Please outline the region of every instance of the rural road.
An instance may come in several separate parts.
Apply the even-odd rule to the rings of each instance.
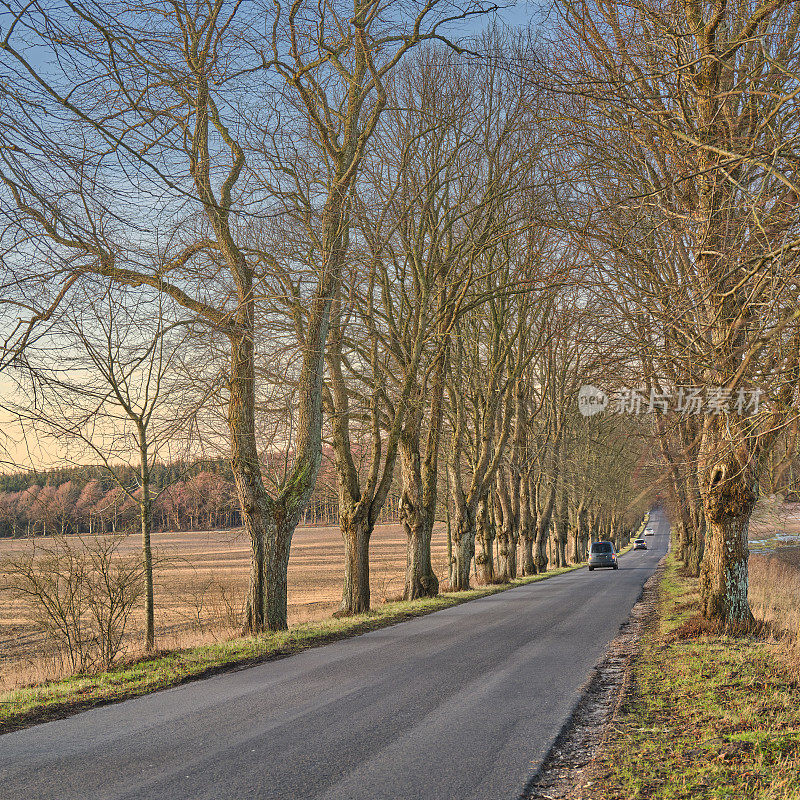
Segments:
[[[656,511],[651,520],[657,535],[647,538],[650,550],[626,553],[617,571],[583,569],[471,602],[404,623],[278,660],[0,736],[0,796],[5,800],[147,800],[384,800],[516,800],[560,729],[590,671],[625,619],[668,544],[668,522]]]

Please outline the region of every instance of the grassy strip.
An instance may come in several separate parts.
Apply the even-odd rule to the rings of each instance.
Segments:
[[[388,603],[377,607],[368,613],[340,619],[331,618],[318,622],[300,624],[287,631],[234,639],[188,649],[161,653],[96,674],[80,675],[16,690],[0,695],[0,734],[39,722],[61,717],[92,707],[122,700],[243,666],[248,666],[418,617],[462,603],[578,569],[581,564],[515,580],[507,584],[483,587],[464,592],[446,593],[434,598]]]
[[[591,791],[582,796],[606,800],[702,798],[752,798],[760,800],[798,800],[800,794],[800,684],[791,644],[749,637],[735,638],[710,632],[699,617],[696,579],[681,577],[675,559],[670,555],[660,593],[657,622],[643,640],[634,673],[636,689],[619,720],[619,726],[598,765]]]

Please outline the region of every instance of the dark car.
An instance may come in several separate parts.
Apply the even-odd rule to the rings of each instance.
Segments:
[[[614,569],[618,569],[617,556],[612,543],[608,541],[591,542],[589,553],[588,566],[590,572],[596,567],[608,567]]]
[[[642,538],[636,538],[633,543],[633,550],[646,550],[648,549],[646,541]]]

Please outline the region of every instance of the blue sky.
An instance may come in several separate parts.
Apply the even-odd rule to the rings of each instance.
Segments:
[[[507,6],[495,14],[496,18],[507,25],[517,27],[526,27],[531,21],[540,17],[542,4],[535,2],[527,2],[523,0],[516,2],[504,2],[504,0],[494,0],[498,5]],[[462,31],[466,35],[471,35],[480,32],[486,25],[489,20],[485,17],[476,17],[469,30]]]

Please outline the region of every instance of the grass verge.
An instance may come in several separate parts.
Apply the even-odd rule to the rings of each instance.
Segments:
[[[675,558],[669,555],[660,591],[657,618],[653,628],[644,636],[634,670],[634,691],[628,699],[590,784],[582,796],[605,800],[704,798],[753,798],[759,800],[800,800],[800,685],[796,646],[787,639],[726,636],[709,631],[698,616],[697,580],[681,576]]]
[[[106,672],[74,676],[56,681],[22,688],[0,695],[0,734],[36,723],[58,718],[96,706],[132,698],[143,694],[233,669],[248,666],[401,622],[479,598],[578,569],[581,564],[515,580],[507,584],[482,587],[465,592],[443,594],[435,598],[389,603],[377,607],[365,614],[297,625],[287,631],[234,639],[187,649],[158,653],[153,656],[122,664]]]

